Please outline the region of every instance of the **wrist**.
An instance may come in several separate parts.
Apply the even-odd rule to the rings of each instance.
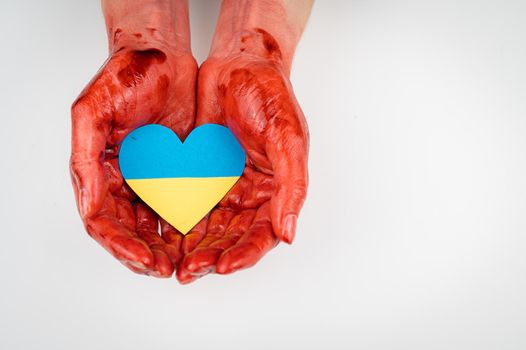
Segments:
[[[304,27],[306,19],[299,22],[294,12],[289,8],[284,0],[256,0],[252,1],[234,0],[224,0],[222,4],[219,18],[210,53],[210,57],[224,57],[241,53],[255,54],[264,57],[269,57],[279,60],[286,70],[289,71],[294,53]],[[307,10],[310,11],[310,5]]]
[[[102,0],[102,4],[107,31],[109,50],[112,53],[124,47],[139,49],[158,48],[174,52],[184,52],[191,53],[187,0]]]

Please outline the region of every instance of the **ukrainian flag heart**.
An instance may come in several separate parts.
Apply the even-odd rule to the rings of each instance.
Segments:
[[[238,142],[228,128],[214,124],[206,124],[194,129],[183,144],[171,129],[157,124],[149,124],[133,131],[125,138],[120,148],[119,159],[120,170],[126,182],[138,196],[164,219],[181,232],[185,234],[199,222],[224,196],[235,184],[243,172],[245,164],[245,153]]]

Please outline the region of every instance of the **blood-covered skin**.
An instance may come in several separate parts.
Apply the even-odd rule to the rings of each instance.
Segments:
[[[303,29],[313,1],[267,0],[223,0],[221,14],[210,56],[200,70],[198,93],[198,121],[194,123],[197,66],[191,54],[187,0],[102,0],[109,42],[110,57],[72,106],[72,148],[70,168],[75,195],[82,219],[89,234],[122,263],[134,272],[161,277],[169,277],[179,263],[177,278],[181,283],[188,283],[210,272],[229,273],[253,265],[281,240],[290,243],[294,237],[297,218],[306,194],[307,174],[308,132],[303,114],[295,99],[289,79],[290,66],[295,47]],[[229,126],[247,152],[247,166],[240,180],[212,212],[184,237],[141,202],[124,182],[118,166],[117,156],[122,139],[132,130],[147,123],[157,123],[170,127],[184,140],[195,124],[217,123]]]
[[[160,221],[161,234],[158,233],[159,217],[139,199],[124,182],[118,166],[117,156],[121,142],[126,135],[137,127],[150,123],[162,124],[174,130],[179,137],[185,138],[194,126],[195,118],[195,85],[197,73],[197,65],[189,50],[178,50],[166,45],[155,37],[155,28],[146,28],[141,32],[135,31],[127,32],[118,27],[109,29],[109,36],[114,41],[110,43],[110,57],[73,104],[72,109],[72,149],[70,167],[73,186],[80,214],[88,233],[116,258],[134,272],[161,277],[170,277],[182,256],[180,248],[183,236],[164,221]]]
[[[294,95],[288,76],[289,67],[283,61],[279,44],[270,33],[260,28],[244,31],[240,37],[238,50],[222,57],[211,57],[201,67],[198,79],[198,109],[197,124],[216,123],[228,126],[240,142],[247,154],[246,168],[240,180],[214,210],[183,239],[182,248],[185,255],[175,274],[181,283],[188,283],[211,272],[225,274],[252,266],[281,240],[288,243],[293,241],[299,212],[305,199],[308,181],[307,166],[309,139],[306,121]]]

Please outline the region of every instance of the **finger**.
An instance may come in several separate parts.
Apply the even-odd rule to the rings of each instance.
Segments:
[[[156,245],[161,245],[165,243],[159,235],[158,232],[158,222],[156,214],[148,207],[142,203],[138,203],[135,208],[136,212],[137,228],[137,235],[146,242],[149,246]]]
[[[184,236],[177,230],[167,222],[163,219],[159,219],[161,228],[161,236],[166,243],[166,247],[165,251],[170,257],[175,266],[179,263],[182,257],[181,246]]]
[[[215,271],[215,266],[219,258],[224,251],[234,245],[242,235],[248,231],[257,210],[246,210],[235,216],[231,221],[224,235],[213,242],[207,247],[198,248],[185,257],[180,269],[180,272],[177,276],[181,283],[188,283],[207,274]]]
[[[274,231],[279,239],[287,243],[292,243],[295,235],[297,219],[306,196],[308,181],[307,159],[308,157],[308,136],[303,132],[290,127],[272,129],[269,131],[271,135],[267,144],[267,153],[273,169],[274,175],[274,191],[271,201],[271,214],[273,227]]]
[[[223,236],[230,222],[235,214],[231,211],[223,209],[215,209],[211,214],[208,220],[207,232],[205,236],[199,243],[194,250],[184,257],[180,265],[176,276],[180,281],[182,283],[186,283],[185,281],[189,280],[190,276],[195,277],[200,277],[212,272],[213,272],[215,263],[222,252],[222,249],[215,249],[217,248],[208,249],[208,246],[215,241]]]
[[[144,267],[136,265],[130,262],[121,261],[125,266],[135,273],[140,274],[152,276],[160,278],[165,278],[169,277],[173,274],[173,270],[167,269],[169,270],[163,270],[163,268],[169,265],[162,261],[169,259],[163,251],[159,250],[151,249],[155,257],[156,263],[153,269],[144,268]]]
[[[148,269],[153,267],[155,260],[153,254],[145,243],[136,237],[133,232],[120,222],[116,217],[105,214],[100,214],[86,220],[85,223],[87,231],[94,239],[117,259],[125,263],[129,263],[141,269]]]
[[[243,211],[232,219],[223,237],[217,240],[210,244],[210,248],[219,248],[225,250],[231,247],[238,241],[240,237],[247,233],[253,221],[256,214],[256,210],[250,209]]]
[[[176,273],[176,277],[180,283],[185,284],[194,281],[194,280],[214,271],[215,264],[223,250],[218,248],[213,248],[206,247],[202,248],[198,248],[184,257]]]
[[[166,243],[174,246],[178,248],[180,248],[182,241],[184,237],[181,233],[166,221],[164,219],[160,218],[159,219],[161,230],[161,236]]]
[[[156,277],[162,278],[166,278],[171,277],[174,271],[174,266],[170,258],[167,253],[163,249],[159,248],[151,248],[155,258],[155,267],[151,270],[150,275]]]
[[[110,130],[108,122],[98,114],[98,112],[87,102],[87,97],[83,97],[74,104],[72,108],[72,146],[70,164],[70,170],[80,213],[83,218],[87,218],[93,215],[102,207],[107,189],[106,185],[104,169],[101,162],[107,138]]]
[[[226,209],[219,208],[213,210],[210,215],[207,226],[207,231],[205,237],[201,240],[197,246],[197,248],[205,247],[209,245],[216,240],[223,236],[231,220],[235,214],[234,212]]]
[[[181,250],[185,257],[191,252],[195,250],[194,249],[199,243],[205,235],[209,216],[207,215],[187,234],[184,237],[181,246]],[[192,282],[199,278],[198,276],[194,276],[191,272],[184,267],[184,256],[176,271],[176,277],[178,281],[182,284],[187,284]]]
[[[238,241],[235,245],[224,252],[219,259],[216,265],[216,272],[220,274],[225,274],[234,272],[246,268],[250,267],[257,263],[269,250],[276,246],[279,241],[274,234],[270,217],[270,208],[269,204],[264,204],[257,212],[253,222],[249,229]]]
[[[176,277],[179,283],[184,284],[188,284],[196,280],[201,277],[192,274],[187,270],[180,267],[176,270]]]
[[[116,206],[116,214],[119,221],[127,228],[132,231],[136,231],[136,222],[135,211],[132,204],[127,200],[118,197],[114,199]]]
[[[120,261],[121,263],[133,272],[143,275],[149,275],[150,271],[150,269],[145,268],[137,266],[129,262],[125,261]]]
[[[229,208],[236,210],[253,209],[257,208],[266,202],[270,200],[273,192],[273,181],[272,176],[255,171],[252,167],[247,165],[241,177],[235,185],[220,202],[218,206]]]
[[[182,242],[181,249],[183,254],[187,254],[193,250],[198,244],[202,240],[206,233],[206,229],[208,220],[208,216],[205,216],[190,232],[185,235]]]
[[[137,235],[147,243],[154,255],[155,261],[154,267],[149,274],[156,277],[169,277],[173,274],[174,266],[168,254],[165,250],[165,241],[158,235],[158,222],[157,217],[153,211],[143,203],[139,203],[136,207],[137,227]]]

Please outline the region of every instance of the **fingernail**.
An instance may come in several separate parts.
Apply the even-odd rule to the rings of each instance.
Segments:
[[[290,214],[285,217],[282,228],[283,232],[283,239],[286,243],[290,244],[293,242],[295,235],[296,226],[297,220],[297,215],[291,214]]]
[[[146,268],[145,265],[139,262],[133,261],[128,261],[126,262],[136,268],[140,269],[144,269]]]
[[[89,210],[89,194],[87,190],[85,189],[81,189],[79,195],[79,208],[81,216],[84,217],[86,216]]]

